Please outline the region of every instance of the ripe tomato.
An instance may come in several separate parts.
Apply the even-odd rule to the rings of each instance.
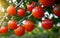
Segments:
[[[6,26],[2,26],[0,29],[1,33],[7,33],[8,32],[8,28]]]
[[[49,7],[54,4],[55,0],[40,0],[38,1],[46,7]]]
[[[21,8],[22,9],[18,9],[17,13],[19,17],[20,16],[21,17],[25,15],[26,12],[25,9]]]
[[[27,7],[28,11],[32,12],[32,10],[34,7],[35,2],[30,3],[32,4],[27,5]]]
[[[25,31],[24,27],[20,26],[18,28],[14,30],[15,35],[20,36],[24,35]]]
[[[9,6],[7,9],[7,13],[11,16],[15,15],[16,13],[16,8],[13,6]]]
[[[47,20],[42,20],[42,27],[47,30],[52,28],[54,23],[53,22],[51,19],[45,19]]]
[[[34,23],[32,21],[28,20],[26,20],[23,27],[24,27],[26,31],[31,32],[34,28]]]
[[[17,24],[15,20],[10,20],[8,23],[8,27],[11,29],[16,29],[17,28]]]
[[[0,27],[0,33],[1,35],[2,33],[1,30],[2,31]]]
[[[56,16],[60,17],[60,4],[58,4],[53,10],[53,11]]]
[[[43,17],[44,15],[44,9],[42,7],[39,6],[35,7],[32,11],[32,13],[33,17],[38,18],[38,19]]]

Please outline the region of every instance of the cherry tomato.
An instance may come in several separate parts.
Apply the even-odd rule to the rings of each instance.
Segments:
[[[7,9],[7,13],[11,16],[15,15],[16,13],[16,8],[13,6],[9,6]]]
[[[25,32],[25,31],[24,27],[20,26],[18,28],[14,30],[15,35],[19,36],[23,36]]]
[[[32,4],[27,5],[27,7],[28,11],[32,12],[32,10],[34,7],[35,2],[30,3]]]
[[[49,7],[55,3],[55,0],[40,0],[38,1],[46,7]]]
[[[7,33],[8,31],[8,27],[4,26],[3,25],[0,29],[1,33]]]
[[[1,30],[2,31],[0,27],[0,33],[1,35],[2,33]]]
[[[32,11],[32,13],[33,17],[38,18],[38,19],[43,17],[44,15],[44,9],[42,7],[39,6],[35,7]]]
[[[32,21],[28,20],[26,20],[23,27],[24,27],[27,32],[31,32],[34,28],[34,23]]]
[[[60,4],[56,5],[56,6],[53,10],[54,14],[59,17],[60,17]]]
[[[17,24],[15,20],[10,20],[8,23],[8,27],[13,30],[14,29],[18,28],[17,27]]]
[[[25,9],[21,8],[22,9],[18,9],[17,14],[18,16],[23,17],[24,16],[26,12]]]
[[[44,19],[46,20],[42,20],[42,28],[43,28],[47,30],[52,28],[54,23],[51,19]]]

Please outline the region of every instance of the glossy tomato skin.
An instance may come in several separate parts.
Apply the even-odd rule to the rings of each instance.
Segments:
[[[0,29],[1,33],[7,33],[8,31],[8,27],[4,26],[3,25]]]
[[[13,30],[17,28],[17,24],[15,20],[10,20],[8,23],[8,27]]]
[[[21,26],[18,27],[18,28],[14,30],[15,35],[18,36],[23,36],[25,32],[25,28]]]
[[[49,7],[54,4],[56,0],[40,0],[38,1],[46,7]]]
[[[46,29],[47,30],[52,28],[54,23],[51,19],[45,19],[47,20],[42,20],[42,28]]]
[[[18,9],[17,14],[19,17],[23,17],[24,16],[26,12],[25,9],[21,8],[22,9]]]
[[[32,10],[32,13],[33,17],[40,19],[41,18],[44,16],[44,9],[42,7],[38,6],[36,7]]]
[[[27,32],[31,32],[34,28],[34,23],[32,21],[28,20],[26,20],[23,27],[24,27]]]
[[[9,6],[7,9],[7,13],[11,16],[15,15],[16,13],[16,8],[13,6]]]
[[[60,17],[60,4],[58,5],[53,9],[53,13],[57,16]]]
[[[27,5],[27,10],[31,12],[32,12],[32,10],[34,7],[35,2],[30,3],[32,4]]]

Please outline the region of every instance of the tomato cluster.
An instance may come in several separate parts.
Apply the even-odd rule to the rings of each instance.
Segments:
[[[38,5],[39,6],[34,5],[37,3],[33,2],[32,3],[27,5],[26,8],[27,6],[27,10],[23,9],[25,8],[19,8],[17,11],[16,8],[13,6],[9,6],[7,9],[7,11],[8,15],[12,16],[17,15],[19,17],[24,17],[26,13],[26,11],[27,11],[31,12],[32,16],[37,19],[40,19],[44,17],[44,10],[45,12],[44,8]],[[8,32],[8,28],[12,30],[14,30],[15,35],[20,36],[24,35],[26,30],[28,32],[34,31],[32,30],[35,28],[34,24],[35,26],[34,22],[33,22],[30,20],[25,20],[25,24],[24,22],[21,26],[19,25],[18,27],[18,22],[17,22],[14,20],[9,20],[7,26],[8,24],[8,27],[4,26],[3,25],[0,29],[0,34],[3,33],[7,33]],[[47,30],[52,28],[54,24],[53,20],[48,18],[44,20],[42,20],[42,28],[46,29]],[[47,8],[48,7],[52,6],[55,2],[57,0],[39,0],[39,2]],[[60,4],[58,5],[56,5],[53,9],[54,14],[59,17],[60,17]]]
[[[15,35],[20,36],[24,35],[25,33],[25,29],[28,33],[29,32],[33,31],[34,27],[34,23],[32,21],[28,20],[24,21],[27,23],[25,23],[21,26],[18,26],[17,22],[14,20],[10,20],[8,23],[8,27],[4,26],[1,26],[0,30],[0,34],[4,33],[8,33],[8,28],[11,28],[9,29],[14,30]]]

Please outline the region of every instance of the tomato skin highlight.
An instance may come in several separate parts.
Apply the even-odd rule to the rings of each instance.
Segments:
[[[7,33],[8,31],[8,27],[4,26],[3,25],[0,29],[0,32],[3,33]]]
[[[27,32],[29,32],[33,31],[34,27],[34,23],[32,21],[28,20],[26,20],[23,27],[24,27]]]
[[[46,7],[49,7],[53,5],[54,4],[56,0],[40,0],[38,1]]]
[[[7,9],[7,13],[11,16],[15,15],[16,13],[16,8],[13,6],[9,6]]]
[[[21,26],[18,27],[18,28],[14,30],[15,35],[18,36],[23,36],[25,32],[25,28]]]
[[[8,23],[8,27],[13,30],[17,28],[17,24],[15,20],[10,20]]]
[[[26,12],[25,9],[21,8],[22,9],[18,9],[17,14],[19,17],[23,17],[24,16]]]
[[[52,28],[54,23],[51,19],[45,19],[47,20],[42,20],[42,28],[46,29],[47,30]]]
[[[53,12],[56,16],[60,17],[60,4],[58,4],[58,6],[57,4],[55,8],[53,8]]]
[[[44,16],[44,9],[42,7],[38,6],[36,7],[32,10],[32,13],[33,17],[40,19],[41,18]]]

